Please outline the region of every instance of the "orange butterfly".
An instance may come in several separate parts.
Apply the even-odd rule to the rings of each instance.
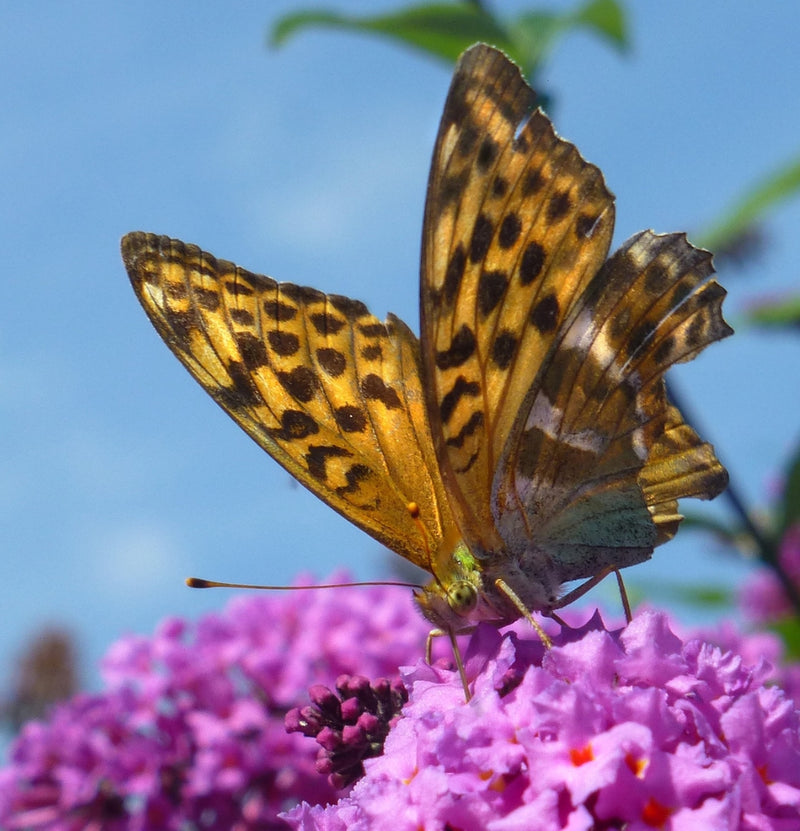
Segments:
[[[584,161],[575,147],[557,136],[514,63],[490,46],[476,45],[463,54],[455,70],[434,150],[424,219],[421,273],[421,337],[393,315],[382,323],[357,301],[257,275],[173,239],[137,232],[122,239],[123,257],[136,293],[159,334],[197,380],[252,438],[310,490],[380,542],[432,574],[432,581],[415,596],[426,618],[451,637],[482,620],[503,625],[537,610],[548,613],[568,603],[608,573],[641,562],[678,530],[678,497],[712,498],[725,488],[728,474],[666,396],[664,374],[671,365],[691,359],[708,344],[732,333],[720,314],[724,291],[713,279],[710,253],[691,247],[683,234],[638,233],[607,259],[614,221],[614,201],[598,168]],[[562,597],[561,584],[581,579],[588,582]]]

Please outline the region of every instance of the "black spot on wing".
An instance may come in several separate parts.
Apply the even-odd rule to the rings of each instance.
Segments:
[[[220,306],[220,298],[217,290],[197,286],[192,290],[199,306],[208,311],[214,312],[218,310]],[[177,284],[170,284],[170,287],[175,286],[179,286],[185,289],[183,284],[179,283]],[[232,312],[232,317],[234,311],[239,311],[234,309]]]
[[[541,244],[535,241],[531,241],[526,247],[521,261],[519,274],[521,283],[525,286],[530,284],[538,277],[542,270],[546,257],[545,251]]]
[[[476,382],[469,382],[462,376],[458,376],[452,388],[445,394],[440,403],[440,416],[443,423],[447,423],[461,399],[465,397],[476,397],[480,395],[480,385]]]
[[[483,141],[479,149],[476,161],[478,169],[481,173],[485,173],[493,164],[498,154],[498,143],[490,136],[486,136]]]
[[[275,374],[281,384],[292,397],[303,403],[309,402],[314,396],[319,386],[319,380],[316,374],[312,369],[303,366],[299,366],[289,371],[280,371]]]
[[[507,369],[514,357],[518,342],[517,338],[510,330],[503,330],[495,339],[492,345],[491,354],[492,362],[501,370]]]
[[[349,320],[354,321],[363,316],[369,315],[369,311],[363,302],[339,295],[329,295],[328,299],[333,308],[342,314]]]
[[[369,400],[376,400],[381,402],[389,409],[401,408],[402,404],[396,390],[391,387],[386,385],[382,378],[374,374],[369,374],[361,381],[360,390],[363,397]]]
[[[553,194],[548,203],[546,216],[549,223],[554,223],[559,221],[564,218],[572,207],[572,201],[568,191],[561,191]]]
[[[238,308],[234,308],[230,310],[230,316],[233,323],[241,326],[252,327],[255,322],[253,314],[249,310]]]
[[[239,297],[237,296],[247,297],[252,296],[256,291],[250,286],[240,281],[224,281],[223,287],[227,294],[233,297]],[[276,284],[273,284],[272,288],[274,288]]]
[[[235,337],[238,348],[242,358],[243,364],[251,371],[270,364],[266,348],[264,344],[260,339],[249,333],[237,333]]]
[[[339,333],[346,325],[346,321],[327,312],[318,312],[310,315],[309,319],[312,325],[318,334],[325,336],[333,336]]]
[[[295,354],[299,349],[300,342],[298,336],[293,333],[281,330],[272,330],[267,333],[268,343],[275,353],[281,356],[290,356]]]
[[[446,303],[451,304],[457,295],[462,282],[466,265],[466,254],[463,246],[460,242],[451,256],[446,269],[443,288],[444,298]]]
[[[337,458],[348,457],[353,454],[345,448],[337,446],[312,445],[309,449],[305,456],[306,461],[309,472],[315,479],[323,482],[327,480],[327,472],[326,468],[327,460],[331,458]]]
[[[448,349],[436,352],[436,364],[438,368],[443,370],[461,366],[472,357],[476,348],[476,341],[475,336],[471,329],[464,323],[454,337]]]
[[[278,429],[273,429],[268,431],[271,436],[277,439],[282,439],[287,441],[300,440],[306,438],[319,432],[319,427],[315,420],[309,415],[303,411],[291,409],[286,409],[281,416],[281,427]]]
[[[359,332],[366,337],[370,338],[383,336],[390,333],[390,328],[381,323],[377,322],[376,323],[364,324],[360,324],[358,327]]]
[[[438,192],[439,199],[436,206],[441,210],[445,209],[448,205],[459,201],[466,188],[469,179],[470,169],[466,168],[454,174],[449,174],[443,178]]]
[[[267,317],[278,322],[285,322],[293,320],[297,314],[297,308],[273,298],[263,301],[263,308]]]
[[[340,429],[344,432],[349,433],[364,432],[367,424],[367,417],[365,413],[361,408],[351,405],[345,405],[335,409],[334,414],[335,420]]]
[[[308,304],[325,302],[326,298],[325,293],[313,288],[286,283],[282,283],[280,286],[281,295],[298,303]]]
[[[656,329],[652,323],[645,321],[630,333],[626,345],[626,351],[628,356],[632,356],[649,341]]]
[[[530,313],[530,321],[543,335],[552,332],[557,326],[559,315],[559,304],[555,294],[549,294],[536,304],[532,309]]]
[[[363,347],[360,353],[363,360],[372,361],[382,358],[383,354],[382,348],[380,344],[371,344]]]
[[[494,227],[490,219],[484,214],[480,214],[476,220],[472,234],[470,246],[470,262],[475,263],[482,262],[485,258],[488,252],[494,232]]]
[[[338,487],[335,490],[340,497],[358,492],[361,482],[373,475],[373,471],[366,465],[358,463],[351,466],[345,475],[347,485]],[[361,508],[371,507],[376,509],[379,505],[367,506],[362,504]]]
[[[514,213],[510,213],[505,216],[501,224],[498,236],[498,244],[503,249],[509,249],[514,246],[519,238],[521,231],[521,223],[519,217]]]
[[[246,408],[260,406],[263,402],[261,396],[251,377],[250,372],[243,362],[231,361],[226,367],[233,384],[232,388],[220,388],[215,396],[228,409],[234,412]]]
[[[316,354],[317,360],[324,371],[331,377],[337,377],[341,375],[346,368],[346,359],[343,353],[338,350],[331,348],[324,347],[316,349]]]
[[[523,197],[529,197],[535,195],[541,190],[545,183],[545,180],[540,171],[536,170],[532,170],[527,173],[523,179],[522,184],[522,193]]]
[[[466,439],[474,434],[484,423],[484,416],[482,411],[475,411],[461,429],[458,434],[447,439],[446,444],[453,447],[460,448],[463,446]]]
[[[575,225],[575,236],[582,241],[591,237],[598,223],[599,217],[585,214],[581,214],[577,219]]]
[[[508,183],[506,179],[499,175],[497,175],[492,184],[492,195],[496,197],[501,197],[505,195],[508,189]]]
[[[482,272],[479,279],[477,296],[478,304],[478,309],[483,317],[488,316],[497,306],[503,297],[507,288],[509,280],[505,272],[498,270]]]

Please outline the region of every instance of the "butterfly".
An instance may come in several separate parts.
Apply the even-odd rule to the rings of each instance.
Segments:
[[[501,626],[536,611],[552,613],[607,574],[643,561],[679,527],[678,498],[713,498],[727,486],[727,475],[710,445],[702,441],[666,397],[665,370],[733,332],[720,313],[725,290],[714,280],[710,253],[693,247],[683,234],[637,233],[608,258],[615,208],[601,171],[556,133],[515,64],[493,47],[479,44],[464,52],[456,66],[435,144],[424,215],[420,287],[421,337],[393,314],[381,322],[359,301],[258,275],[176,240],[137,231],[124,237],[121,252],[134,289],[157,332],[194,377],[252,438],[306,487],[371,536],[432,575],[414,597],[425,616],[452,641],[468,696],[454,635],[484,620]],[[585,583],[563,596],[562,585],[578,579]]]

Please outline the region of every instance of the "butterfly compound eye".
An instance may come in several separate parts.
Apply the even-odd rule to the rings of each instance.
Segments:
[[[476,589],[472,584],[466,581],[460,580],[453,583],[448,589],[447,595],[448,603],[453,611],[462,616],[466,616],[476,607],[478,598]]]

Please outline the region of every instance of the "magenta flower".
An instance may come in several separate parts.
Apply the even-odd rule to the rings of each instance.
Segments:
[[[795,612],[783,589],[780,581],[772,570],[763,567],[745,582],[739,594],[739,603],[748,619],[756,623],[773,623]],[[788,527],[781,540],[778,551],[778,558],[784,570],[794,584],[800,588],[800,521]]]
[[[298,732],[308,737],[314,737],[318,745],[316,768],[321,773],[327,774],[333,788],[341,789],[351,784],[364,774],[363,760],[381,755],[386,737],[399,718],[402,707],[408,699],[407,690],[399,677],[392,680],[380,679],[372,684],[363,676],[341,675],[335,684],[338,695],[323,685],[315,685],[310,688],[311,705],[291,709],[285,719],[287,732]]]
[[[322,803],[336,800],[338,793],[316,770],[316,744],[299,734],[288,735],[283,722],[289,708],[307,703],[309,685],[331,684],[345,672],[388,677],[420,655],[429,628],[413,608],[409,592],[384,587],[238,596],[222,614],[209,614],[194,625],[178,619],[165,620],[153,637],[130,636],[113,645],[102,665],[107,689],[98,695],[81,695],[58,707],[47,722],[28,723],[10,750],[8,766],[0,770],[0,826],[6,831],[18,829],[78,830],[91,829],[234,829],[238,831],[287,827],[277,814],[302,799]],[[339,573],[332,581],[348,579]]]
[[[549,652],[524,623],[504,635],[482,626],[471,639],[464,658],[476,694],[468,705],[448,659],[429,667],[419,659],[428,628],[404,591],[374,588],[237,598],[222,614],[208,615],[196,624],[174,619],[164,622],[153,637],[127,637],[112,648],[104,662],[105,692],[77,697],[57,709],[47,722],[30,722],[17,739],[0,774],[0,826],[7,831],[226,829],[241,831],[287,827],[280,813],[302,804],[286,815],[297,828],[485,828],[489,829],[694,828],[794,829],[800,826],[800,734],[796,706],[780,688],[764,685],[772,670],[758,655],[779,656],[771,640],[744,638],[728,627],[714,636],[721,649],[699,639],[683,641],[670,632],[663,616],[645,612],[624,631],[607,633],[597,617],[578,630],[547,625],[556,643]],[[397,715],[406,693],[394,682],[365,681],[392,674],[404,664],[410,700]],[[298,706],[288,721],[320,742],[284,730],[284,717]],[[351,791],[335,791],[327,777],[341,784],[361,774]],[[321,689],[338,681],[339,697]]]
[[[365,761],[366,774],[347,797],[328,807],[303,804],[286,815],[297,829],[401,831],[424,828],[478,828],[505,831],[520,829],[668,828],[677,831],[702,828],[787,829],[800,827],[800,712],[780,688],[764,686],[771,668],[763,661],[748,667],[739,656],[699,640],[682,641],[670,631],[664,615],[644,612],[622,631],[608,633],[596,617],[580,630],[565,630],[546,653],[539,644],[481,626],[469,647],[468,670],[474,677],[474,698],[466,705],[456,674],[420,663],[405,676],[412,693],[403,715],[386,740],[384,756]]]

